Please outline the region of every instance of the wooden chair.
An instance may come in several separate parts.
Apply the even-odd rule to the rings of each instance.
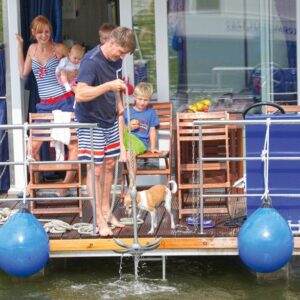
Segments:
[[[171,172],[172,150],[172,124],[173,120],[172,116],[173,112],[173,108],[172,103],[168,102],[169,103],[150,103],[149,106],[156,110],[159,118],[160,124],[157,129],[158,141],[162,137],[167,137],[168,141],[168,145],[165,150],[160,150],[159,153],[152,153],[149,151],[146,152],[137,156],[137,160],[142,160],[145,162],[146,160],[153,159],[158,163],[148,168],[143,166],[143,164],[137,164],[137,168],[136,175],[167,175],[167,181],[171,181]],[[121,194],[123,196],[124,192],[125,180],[128,186],[129,184],[129,173],[127,167],[125,162],[122,169]]]
[[[177,115],[177,153],[176,151],[177,167],[178,199],[179,205],[179,218],[185,215],[190,215],[197,212],[195,205],[199,191],[199,179],[198,175],[199,169],[199,165],[197,161],[198,157],[198,127],[193,126],[193,120],[225,120],[229,118],[227,112],[195,113],[178,113]],[[211,125],[202,127],[203,157],[229,157],[229,143],[228,126],[216,126]],[[221,189],[226,191],[230,186],[230,165],[228,161],[203,162],[203,186],[205,193],[214,192]],[[205,201],[204,213],[228,213],[227,204],[226,200],[207,198]]]
[[[30,180],[29,185],[30,193],[30,197],[33,198],[37,196],[37,190],[43,190],[47,189],[56,191],[58,189],[65,188],[67,189],[72,188],[76,188],[76,197],[81,197],[81,164],[79,163],[71,164],[66,161],[66,163],[60,164],[30,164]],[[82,200],[59,200],[54,198],[53,201],[31,201],[31,212],[35,214],[78,214],[82,217]],[[34,174],[46,171],[76,171],[74,182],[70,183],[57,182],[45,183],[36,182]],[[31,129],[29,136],[29,145],[34,141],[50,142],[52,141],[50,128],[39,128],[35,129]],[[35,124],[40,123],[45,124],[53,122],[53,114],[49,113],[29,113],[29,124],[34,123]],[[71,141],[77,141],[76,128],[71,129]],[[74,113],[70,121],[74,122]]]

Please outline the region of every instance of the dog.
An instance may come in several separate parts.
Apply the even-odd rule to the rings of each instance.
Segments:
[[[168,185],[169,184],[171,188],[169,190],[168,186],[159,184],[152,187],[150,189],[137,192],[136,200],[137,206],[140,210],[145,210],[149,212],[151,216],[151,228],[147,234],[153,234],[155,229],[157,228],[157,215],[156,217],[157,208],[164,200],[165,204],[165,207],[170,217],[171,223],[171,228],[175,229],[174,217],[171,210],[171,206],[172,194],[175,194],[177,191],[177,185],[175,181],[169,181]],[[132,202],[131,195],[130,191],[124,196],[124,204],[126,208],[127,213],[131,215]],[[138,216],[139,219],[139,213]]]

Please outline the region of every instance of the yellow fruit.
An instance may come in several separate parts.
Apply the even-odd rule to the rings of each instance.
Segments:
[[[210,106],[211,104],[211,100],[207,99],[205,99],[201,102],[206,106]]]
[[[197,102],[195,106],[196,106],[197,110],[198,111],[202,111],[204,107],[203,103],[201,102]]]
[[[188,110],[190,110],[192,112],[197,112],[197,109],[195,105],[193,104],[192,104],[188,106]]]

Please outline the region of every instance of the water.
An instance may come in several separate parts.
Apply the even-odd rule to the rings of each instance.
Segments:
[[[123,261],[121,279],[119,273],[119,266],[120,260],[116,258],[106,258],[56,259],[51,261],[44,275],[39,275],[24,279],[15,278],[0,272],[0,299],[8,300],[13,299],[66,300],[129,299],[192,299],[203,300],[220,299],[224,300],[239,299],[269,300],[286,299],[291,300],[300,299],[300,275],[298,271],[292,273],[290,280],[279,279],[275,280],[260,280],[241,263],[238,257],[210,257],[168,258],[167,263],[167,281],[161,281],[161,262],[140,262],[140,278],[138,282],[134,280],[132,259],[125,257]]]

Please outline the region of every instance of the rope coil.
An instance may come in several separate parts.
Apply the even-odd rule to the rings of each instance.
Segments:
[[[75,223],[72,227],[72,229],[78,231],[79,234],[86,235],[91,235],[93,232],[93,225],[88,223]]]
[[[72,226],[65,222],[60,220],[52,220],[44,224],[44,228],[47,233],[58,233],[56,234],[64,233],[68,230],[72,230]]]
[[[13,210],[7,207],[3,208],[1,208],[0,211],[0,223],[1,225],[5,223],[9,217],[16,213],[18,211],[17,209],[13,209]]]
[[[120,221],[122,224],[127,225],[134,225],[133,218],[121,218]],[[145,222],[141,219],[137,219],[137,224],[140,225],[144,223]]]

